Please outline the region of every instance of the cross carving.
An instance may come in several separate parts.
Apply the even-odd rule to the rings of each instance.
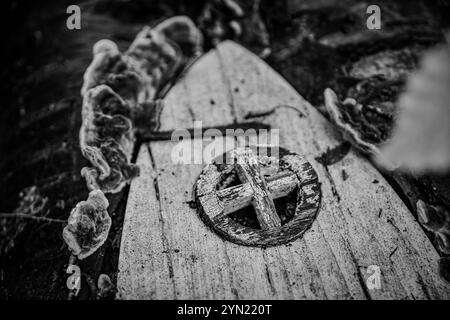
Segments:
[[[236,211],[249,205],[254,206],[258,221],[263,230],[273,229],[281,226],[281,220],[277,213],[273,200],[287,195],[296,188],[299,182],[295,173],[287,170],[265,177],[264,168],[261,167],[258,161],[258,157],[248,148],[241,148],[234,151],[234,155],[236,160],[236,170],[239,177],[243,184],[235,186],[218,191],[218,198],[221,200],[223,208],[223,214],[226,215]]]

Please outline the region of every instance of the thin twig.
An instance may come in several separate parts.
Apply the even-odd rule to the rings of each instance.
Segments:
[[[244,117],[245,120],[249,119],[268,116],[274,113],[277,109],[282,108],[287,108],[292,109],[298,112],[300,116],[301,117],[305,117],[305,114],[297,107],[285,104],[279,104],[281,105],[276,105],[270,109],[264,111],[256,112],[248,112]]]
[[[21,213],[2,213],[4,212],[0,213],[0,218],[23,218],[30,219],[38,221],[52,222],[59,223],[64,223],[68,222],[66,220],[56,219],[44,217],[35,216],[27,214]]]

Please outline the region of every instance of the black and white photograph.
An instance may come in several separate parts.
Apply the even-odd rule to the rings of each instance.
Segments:
[[[115,305],[120,300],[168,300],[174,303],[164,314],[180,319],[270,317],[281,313],[280,300],[450,300],[450,0],[339,0],[6,0],[1,3],[0,116],[0,300],[107,301]]]

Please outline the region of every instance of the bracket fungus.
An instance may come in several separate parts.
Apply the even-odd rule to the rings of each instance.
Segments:
[[[86,180],[89,190],[101,189],[104,193],[117,193],[131,180],[139,174],[139,167],[130,163],[135,141],[135,133],[144,127],[156,130],[157,122],[154,118],[158,117],[163,106],[161,101],[153,101],[156,93],[175,73],[183,65],[194,55],[201,53],[202,35],[189,18],[182,16],[178,16],[166,20],[153,28],[145,27],[138,35],[125,53],[120,53],[116,45],[111,40],[100,40],[93,47],[94,59],[84,75],[84,82],[81,92],[83,96],[82,126],[80,132],[80,146],[84,157],[88,159],[93,166],[83,168],[81,174]]]
[[[203,38],[200,32],[188,17],[178,16],[166,20],[153,28],[145,27],[137,36],[126,52],[122,54],[115,43],[109,40],[100,40],[93,46],[93,60],[85,72],[81,94],[83,98],[82,115],[82,124],[79,135],[79,141],[82,154],[93,166],[81,169],[81,174],[85,179],[90,193],[87,200],[79,202],[72,211],[68,220],[68,224],[63,231],[63,237],[70,249],[79,259],[83,259],[95,252],[107,238],[111,223],[107,210],[109,203],[104,194],[120,192],[126,184],[139,174],[139,167],[131,162],[137,132],[147,130],[159,130],[159,116],[163,107],[161,100],[155,100],[155,96],[159,89],[174,76],[176,72],[201,52]]]
[[[83,101],[83,122],[80,131],[80,145],[83,156],[89,160],[93,167],[89,168],[86,167],[82,169],[82,176],[86,179],[87,185],[89,190],[101,189],[104,192],[109,192],[114,193],[120,191],[126,182],[139,175],[139,168],[134,164],[130,163],[135,138],[134,137],[133,127],[131,118],[132,112],[124,100],[109,87],[105,85],[100,85],[86,92]]]
[[[113,300],[117,292],[117,290],[115,286],[108,275],[104,274],[100,274],[100,275],[97,282],[97,299],[100,300]]]
[[[242,28],[240,22],[245,16],[244,10],[241,7],[235,0],[214,0],[207,3],[198,21],[202,29],[204,29],[207,35],[211,40],[212,44],[215,45],[226,38],[235,39],[240,37],[242,33]]]
[[[152,28],[144,27],[137,35],[135,39],[125,53],[121,53],[114,42],[104,39],[97,42],[93,49],[93,60],[84,74],[84,81],[81,91],[83,97],[89,89],[101,84],[107,84],[125,100],[135,102],[142,102],[154,99],[156,91],[166,81],[174,75],[175,71],[181,68],[185,62],[193,56],[201,54],[203,39],[201,33],[190,19],[184,16],[177,16],[166,20]]]
[[[423,200],[418,200],[417,205],[418,220],[424,228],[434,233],[436,237],[437,244],[440,251],[445,254],[450,254],[450,212],[441,206],[435,206],[427,204]]]
[[[105,84],[109,86],[125,99],[133,101],[144,101],[147,94],[145,84],[145,76],[140,70],[136,69],[127,56],[120,53],[116,44],[110,40],[102,39],[95,44],[93,48],[93,60],[86,70],[83,79],[83,84],[80,95],[84,96],[89,89],[101,84]]]
[[[330,119],[338,128],[342,132],[344,139],[350,142],[355,147],[364,153],[373,156],[378,156],[380,153],[379,145],[387,138],[385,132],[380,132],[382,131],[368,119],[363,109],[364,107],[354,99],[350,98],[345,99],[343,102],[340,102],[335,92],[331,89],[327,88],[324,92],[325,106]],[[383,116],[381,110],[371,108],[370,112],[377,113]],[[396,167],[393,163],[389,166]]]
[[[89,256],[94,252],[106,241],[111,225],[111,219],[108,214],[107,210],[109,203],[104,194],[99,190],[90,191],[88,200],[79,202],[70,214],[67,225],[63,231],[63,237],[70,250],[81,260]]]
[[[176,16],[167,19],[158,24],[154,28],[154,30],[164,35],[166,39],[178,46],[182,51],[184,59],[188,59],[202,54],[203,36],[201,32],[192,20],[186,16]]]

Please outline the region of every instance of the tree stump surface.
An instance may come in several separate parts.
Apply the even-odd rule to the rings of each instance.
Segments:
[[[120,251],[117,285],[119,298],[128,299],[436,299],[450,298],[450,285],[440,278],[438,272],[438,254],[411,213],[384,178],[369,162],[352,149],[340,160],[332,164],[324,164],[317,160],[321,155],[343,143],[339,134],[323,116],[294,90],[283,78],[261,60],[240,46],[230,41],[226,41],[204,55],[171,90],[165,98],[165,107],[161,116],[161,131],[192,128],[194,120],[201,120],[204,126],[225,126],[241,122],[258,120],[280,130],[280,146],[304,156],[318,174],[322,194],[321,207],[311,228],[300,238],[287,244],[265,248],[243,246],[224,240],[206,226],[191,205],[193,187],[204,164],[175,164],[170,160],[175,141],[154,141],[142,145],[136,162],[141,168],[141,175],[131,183],[124,222]],[[368,289],[365,282],[371,274],[368,270],[373,264],[381,269],[381,289]],[[297,108],[275,108],[279,104]]]

